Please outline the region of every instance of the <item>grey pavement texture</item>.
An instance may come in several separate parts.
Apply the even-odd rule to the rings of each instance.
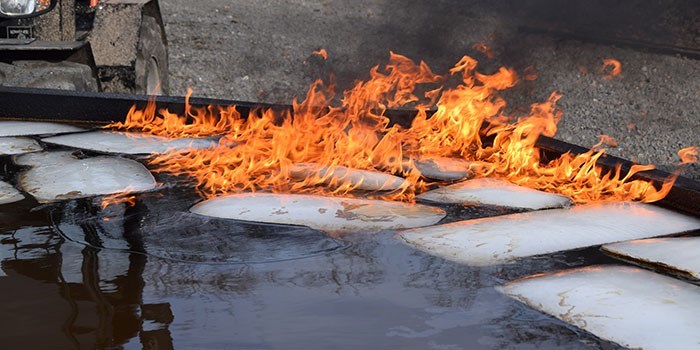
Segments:
[[[608,45],[595,44],[518,31],[518,25],[527,24],[530,19],[517,13],[507,1],[482,2],[449,0],[423,1],[376,0],[333,1],[295,0],[217,1],[160,0],[169,43],[171,80],[171,94],[181,95],[191,86],[196,96],[277,103],[290,103],[293,97],[303,97],[310,83],[330,70],[335,73],[341,88],[347,88],[355,79],[368,79],[371,66],[386,63],[390,50],[417,60],[424,60],[437,73],[444,73],[465,54],[480,60],[479,70],[485,73],[493,72],[500,66],[513,67],[519,72],[532,65],[538,73],[537,80],[523,82],[505,95],[514,110],[544,100],[554,90],[564,95],[558,104],[565,113],[556,138],[588,147],[596,143],[600,134],[611,135],[620,145],[608,153],[643,163],[653,163],[668,171],[678,159],[676,152],[681,148],[700,144],[700,61],[675,56],[651,53]],[[607,80],[600,68],[605,58],[615,58],[622,63],[622,75]],[[495,55],[490,59],[472,47],[475,43],[487,41]],[[686,170],[685,176],[700,180],[700,166],[692,165]],[[325,63],[311,52],[324,47],[330,55]],[[685,36],[686,42],[700,39],[694,32]]]

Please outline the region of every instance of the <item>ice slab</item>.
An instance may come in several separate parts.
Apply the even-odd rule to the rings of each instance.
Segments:
[[[473,177],[474,175],[470,168],[473,163],[463,159],[443,157],[427,157],[414,160],[414,164],[424,177],[435,180],[454,181],[466,179]]]
[[[15,155],[27,153],[36,152],[43,150],[43,147],[35,140],[29,138],[19,137],[0,137],[0,155]]]
[[[30,165],[32,168],[20,174],[19,180],[21,188],[36,198],[38,202],[44,203],[70,199],[125,192],[138,192],[150,190],[156,187],[156,181],[147,169],[141,164],[133,160],[117,157],[107,156],[79,159],[72,156],[70,152],[65,151],[61,152],[50,152],[34,153],[18,156],[15,161],[21,165]]]
[[[570,324],[585,330],[599,337],[632,349],[698,349],[700,345],[700,332],[696,331],[700,320],[700,287],[671,278],[636,268],[610,265],[589,267],[545,275],[538,275],[510,282],[498,288],[504,294]]]
[[[688,216],[649,204],[627,202],[617,203],[607,202],[582,205],[566,209],[554,209],[455,222],[437,226],[407,230],[400,233],[400,238],[408,244],[426,252],[450,260],[470,265],[478,266],[499,264],[520,258],[628,240],[654,237],[700,229],[700,219]]]
[[[700,280],[700,241],[700,237],[678,237],[672,238],[638,240],[618,243],[602,246],[603,251],[617,258],[639,264],[654,267],[697,280]]]
[[[256,222],[301,225],[328,232],[374,232],[389,229],[411,228],[436,224],[446,215],[441,209],[423,205],[388,201],[292,194],[236,194],[211,199],[198,203],[190,209],[191,212],[208,216]]]
[[[392,175],[374,171],[355,169],[342,166],[325,167],[315,163],[301,163],[290,166],[290,176],[297,179],[304,179],[310,176],[316,176],[324,179],[325,182],[331,185],[338,184],[347,184],[359,190],[367,190],[390,191],[395,190],[405,184],[407,180]]]
[[[16,189],[10,184],[2,181],[0,181],[0,204],[7,204],[17,202],[23,200],[24,196]]]
[[[187,149],[191,149],[208,148],[216,145],[216,141],[211,139],[197,138],[177,138],[175,139],[130,132],[120,132],[100,130],[86,133],[64,135],[46,138],[41,140],[47,143],[82,149],[106,153],[123,154],[157,154]]]
[[[0,121],[0,137],[11,136],[47,135],[53,134],[72,133],[86,131],[80,128],[64,124],[47,122],[12,121]]]
[[[534,209],[557,208],[565,207],[571,205],[571,200],[567,197],[516,185],[504,180],[487,178],[481,178],[461,182],[420,194],[417,198],[434,202],[443,203],[483,205],[490,205],[520,208]]]

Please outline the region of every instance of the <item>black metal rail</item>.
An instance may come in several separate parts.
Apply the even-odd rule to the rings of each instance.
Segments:
[[[149,100],[148,96],[67,91],[57,90],[0,87],[0,119],[68,122],[75,124],[104,124],[123,120],[132,106],[144,107]],[[669,195],[657,204],[700,217],[700,182],[679,176]],[[253,109],[262,108],[271,108],[277,110],[289,110],[290,106],[204,98],[190,98],[190,105],[197,107],[235,105],[240,113],[245,116]],[[589,150],[585,148],[548,137],[541,136],[537,144],[547,158],[551,159],[567,152],[579,154]],[[154,98],[157,108],[166,109],[173,113],[185,113],[185,97],[159,96]],[[607,155],[600,158],[597,164],[605,168],[612,169],[620,165],[624,174],[635,164],[627,160]],[[634,177],[652,181],[659,185],[672,174],[658,170],[652,170],[639,173]],[[409,125],[413,115],[413,111],[391,110],[386,115],[394,122],[403,125]]]

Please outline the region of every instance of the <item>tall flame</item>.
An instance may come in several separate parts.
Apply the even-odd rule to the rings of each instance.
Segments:
[[[370,80],[358,82],[344,93],[339,107],[334,105],[334,83],[314,82],[301,102],[294,99],[291,112],[278,112],[268,109],[253,110],[245,119],[232,107],[198,109],[188,105],[186,115],[181,117],[161,110],[157,115],[153,104],[141,111],[132,109],[125,123],[112,125],[117,128],[170,136],[203,136],[218,133],[223,135],[217,146],[206,150],[197,150],[153,156],[150,162],[157,171],[191,175],[204,196],[241,191],[318,192],[345,196],[357,188],[357,183],[340,179],[328,187],[327,171],[313,174],[301,181],[292,178],[290,171],[296,163],[316,163],[329,170],[336,166],[379,171],[401,176],[408,180],[398,189],[383,196],[399,200],[410,200],[430,185],[413,165],[414,160],[429,157],[455,157],[475,162],[471,170],[481,177],[490,176],[504,178],[516,184],[567,195],[579,203],[614,200],[636,200],[648,202],[660,200],[668,193],[676,177],[671,177],[659,188],[646,181],[633,178],[638,172],[653,169],[653,165],[635,165],[626,174],[619,168],[607,172],[595,164],[605,153],[604,144],[612,145],[612,139],[604,138],[596,148],[578,156],[568,153],[545,164],[541,163],[536,141],[541,135],[554,136],[563,113],[555,106],[561,95],[553,92],[546,102],[532,104],[529,114],[515,116],[505,114],[506,102],[498,93],[515,85],[519,78],[514,71],[503,67],[490,75],[476,72],[477,60],[465,56],[444,76],[434,74],[424,62],[416,63],[403,56],[391,53],[389,63],[381,70],[378,65],[370,70]],[[388,108],[415,108],[415,116],[409,128],[393,124],[385,114]]]

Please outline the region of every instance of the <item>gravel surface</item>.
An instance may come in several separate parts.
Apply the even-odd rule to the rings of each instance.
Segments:
[[[160,0],[170,46],[171,93],[182,95],[189,86],[197,96],[288,104],[295,96],[304,96],[309,83],[330,71],[336,74],[341,88],[349,86],[355,79],[366,79],[371,66],[385,63],[391,51],[425,61],[438,73],[443,73],[465,54],[479,59],[482,73],[494,72],[501,64],[522,71],[530,65],[536,68],[539,77],[534,81],[524,82],[505,95],[515,108],[544,100],[553,90],[564,94],[558,105],[565,111],[557,138],[584,146],[596,144],[599,134],[608,134],[618,141],[619,147],[610,150],[611,154],[645,163],[654,163],[668,171],[678,159],[676,152],[681,148],[700,144],[700,118],[695,117],[700,105],[700,61],[606,45],[600,45],[519,32],[517,26],[528,22],[506,1],[479,2],[450,0],[432,1],[366,0],[344,1],[277,0],[243,1],[183,0]],[[604,58],[614,58],[622,62],[622,75],[608,80],[600,70]],[[476,43],[488,41],[495,55],[490,59],[471,47]],[[685,175],[700,180],[700,166],[692,165]],[[328,50],[329,59],[325,62],[312,52],[321,48]]]

